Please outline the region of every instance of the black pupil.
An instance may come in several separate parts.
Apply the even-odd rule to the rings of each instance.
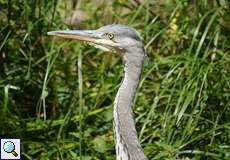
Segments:
[[[113,34],[110,33],[109,36],[110,39],[113,38]]]

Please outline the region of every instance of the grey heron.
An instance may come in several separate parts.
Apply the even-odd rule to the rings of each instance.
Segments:
[[[135,128],[135,122],[133,116],[132,104],[139,81],[140,77],[145,54],[143,42],[139,35],[134,29],[124,25],[116,24],[111,25],[107,25],[95,30],[77,30],[55,31],[48,32],[48,35],[52,35],[61,37],[69,39],[73,39],[87,42],[104,51],[112,51],[116,53],[122,57],[124,65],[124,76],[121,84],[116,96],[114,104],[113,113],[114,121],[113,119],[114,134],[116,150],[116,154],[117,160],[148,160],[144,153],[139,142],[136,129]]]

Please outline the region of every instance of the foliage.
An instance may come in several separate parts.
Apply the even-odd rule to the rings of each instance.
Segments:
[[[108,1],[73,1],[22,0],[16,1],[0,0],[0,52],[0,97],[0,137],[17,137],[22,139],[22,145],[23,159],[78,159],[91,160],[104,159],[109,160],[115,159],[115,154],[112,130],[112,106],[115,95],[122,77],[122,63],[119,57],[110,53],[104,53],[87,45],[83,45],[77,42],[60,40],[46,35],[47,31],[71,28],[81,28],[94,29],[106,24],[115,23],[127,24],[137,29],[143,37],[147,54],[140,85],[136,96],[134,109],[139,136],[146,155],[151,159],[230,159],[230,153],[230,43],[229,39],[230,33],[230,5],[227,0],[205,1],[170,0],[164,1],[139,0],[131,1],[118,0]]]

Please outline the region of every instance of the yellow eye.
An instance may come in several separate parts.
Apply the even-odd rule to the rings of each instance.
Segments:
[[[107,33],[107,35],[109,39],[113,39],[114,38],[114,34],[112,33]]]

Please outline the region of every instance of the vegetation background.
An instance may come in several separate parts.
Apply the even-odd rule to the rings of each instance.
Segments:
[[[139,137],[145,152],[149,159],[160,159],[164,160],[183,159],[189,160],[206,159],[230,160],[230,37],[230,4],[228,0],[113,0],[71,0],[67,1],[55,0],[0,0],[0,123],[0,137],[20,138],[22,142],[22,154],[23,160],[46,160],[50,159],[61,160],[115,160],[115,154],[112,129],[112,106],[115,95],[122,77],[122,63],[119,57],[110,53],[104,53],[98,50],[78,42],[64,40],[47,36],[47,31],[65,29],[95,29],[107,24],[118,23],[129,25],[137,29],[143,37],[147,54],[140,85],[135,100],[135,115]]]

